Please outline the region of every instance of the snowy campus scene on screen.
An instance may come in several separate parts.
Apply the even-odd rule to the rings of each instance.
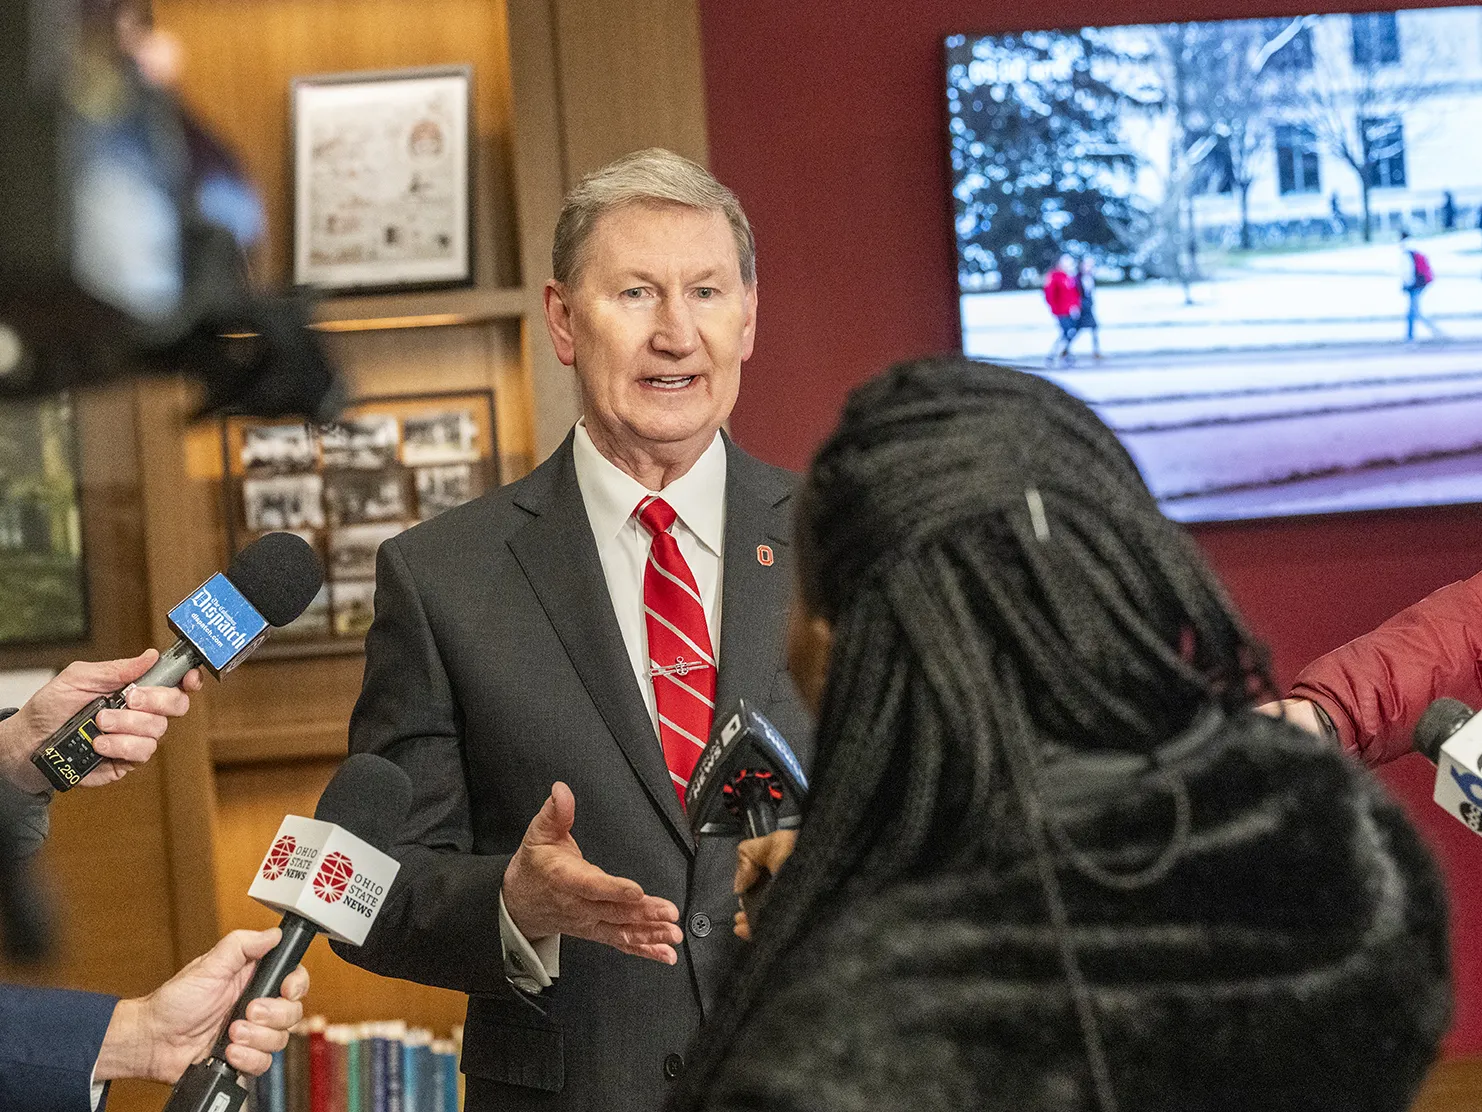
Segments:
[[[1195,521],[1482,501],[1482,7],[953,36],[947,40],[947,97],[963,347],[969,356],[1035,369],[1088,401],[1122,438],[1171,518]]]

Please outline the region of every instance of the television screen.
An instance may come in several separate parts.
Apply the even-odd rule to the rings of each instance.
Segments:
[[[1083,398],[1120,434],[1169,516],[1191,522],[1482,500],[1482,53],[1482,7],[950,36],[946,44],[946,82],[963,348],[968,355],[1034,369]]]

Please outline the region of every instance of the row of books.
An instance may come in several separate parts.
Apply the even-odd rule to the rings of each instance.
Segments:
[[[271,1068],[250,1089],[247,1104],[248,1112],[462,1112],[463,1086],[459,1065],[463,1030],[455,1027],[450,1038],[435,1038],[431,1032],[396,1020],[348,1025],[329,1025],[321,1016],[306,1020],[292,1030],[287,1048],[274,1056]]]

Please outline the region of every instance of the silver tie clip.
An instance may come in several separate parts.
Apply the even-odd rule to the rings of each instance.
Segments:
[[[708,663],[701,661],[695,662],[687,661],[682,657],[678,657],[673,665],[669,666],[656,665],[651,662],[650,677],[683,677],[694,671],[712,667]]]

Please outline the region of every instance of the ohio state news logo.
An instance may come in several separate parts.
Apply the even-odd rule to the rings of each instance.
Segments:
[[[313,891],[324,903],[333,904],[338,902],[344,897],[354,875],[354,868],[351,859],[342,853],[334,852],[325,857],[313,881]]]
[[[296,839],[290,835],[282,835],[272,846],[263,865],[261,875],[265,880],[274,881],[280,879],[287,870],[297,848]]]

